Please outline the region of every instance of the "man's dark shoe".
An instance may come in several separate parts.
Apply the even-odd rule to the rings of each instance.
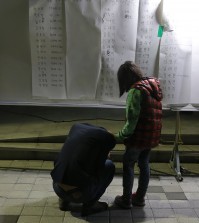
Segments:
[[[69,202],[65,201],[60,198],[59,199],[59,209],[62,211],[68,211],[69,209]]]
[[[100,212],[105,211],[108,209],[108,204],[105,202],[96,201],[94,204],[90,205],[83,204],[82,209],[81,215],[82,217],[90,215],[96,213]]]
[[[140,207],[145,206],[145,199],[143,197],[139,197],[136,193],[133,193],[132,196],[132,202],[133,206],[139,206]]]
[[[132,203],[131,198],[129,199],[124,197],[123,195],[121,196],[117,195],[119,196],[116,196],[114,203],[121,208],[126,209],[130,209],[132,207]]]

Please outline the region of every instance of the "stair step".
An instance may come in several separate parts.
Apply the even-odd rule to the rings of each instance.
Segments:
[[[14,142],[18,143],[22,142],[37,143],[64,143],[67,137],[67,135],[49,135],[39,136],[36,134],[35,136],[31,134],[30,136],[24,135],[24,133],[16,133],[16,134],[4,137],[3,139],[0,139],[0,142]],[[199,145],[199,135],[197,134],[181,134],[180,137],[184,145]],[[175,139],[175,134],[162,134],[161,136],[160,143],[163,144],[173,144]]]
[[[61,149],[64,143],[32,143],[26,142],[22,143],[6,142],[0,142],[1,159],[17,159],[21,160],[25,159],[36,160],[53,160]],[[199,162],[199,145],[179,145],[180,159],[184,162],[191,162],[195,163]],[[173,148],[173,145],[160,145],[152,150],[150,160],[153,162],[169,162],[170,160]],[[124,152],[124,146],[121,144],[117,144],[115,148],[111,152],[111,159],[115,162],[122,162],[122,156]]]

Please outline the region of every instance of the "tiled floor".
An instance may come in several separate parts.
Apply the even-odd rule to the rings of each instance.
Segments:
[[[130,210],[123,210],[114,206],[113,201],[116,195],[121,194],[122,190],[122,181],[121,176],[117,175],[114,178],[112,182],[101,199],[109,203],[109,207],[108,211],[82,218],[77,208],[70,212],[64,212],[59,210],[58,205],[58,199],[52,188],[52,182],[49,171],[33,170],[28,170],[24,171],[20,170],[2,169],[0,172],[0,223],[74,223],[79,222],[118,223],[146,222],[151,223],[172,223],[176,222],[185,223],[194,223],[199,222],[199,178],[185,177],[183,182],[177,182],[174,177],[161,177],[151,178],[146,198],[146,206],[143,208],[136,208],[134,207]],[[134,186],[134,192],[137,185],[137,177]]]
[[[113,205],[113,201],[116,195],[121,194],[122,190],[122,183],[121,176],[115,175],[114,179],[101,199],[109,202],[109,210],[105,212],[82,219],[78,211],[68,212],[63,212],[58,209],[58,199],[53,191],[50,173],[53,164],[52,161],[34,160],[0,160],[0,223],[71,223],[86,222],[109,223],[132,223],[137,222],[160,223],[172,223],[176,222],[185,223],[192,223],[199,222],[199,165],[192,165],[192,163],[183,164],[184,167],[194,173],[196,177],[184,176],[182,182],[177,182],[169,163],[152,163],[151,168],[156,174],[152,175],[146,198],[146,206],[143,208],[133,208],[130,210],[121,210]],[[120,121],[99,119],[104,117],[121,120],[121,115],[113,111],[108,115],[105,110],[96,109],[94,112],[87,109],[81,112],[77,109],[73,112],[67,108],[21,107],[9,107],[0,106],[0,139],[24,139],[23,144],[28,148],[27,138],[35,140],[44,137],[65,135],[72,124],[71,120],[82,121],[83,119],[90,123],[103,126],[113,132],[118,132],[124,121]],[[198,134],[199,130],[198,114],[184,115],[181,124],[181,133]],[[163,134],[173,134],[175,131],[175,116],[171,116],[166,114],[163,121]],[[134,192],[137,184],[137,177],[135,181]],[[40,144],[36,141],[34,141],[33,143]],[[13,153],[15,150],[9,150]],[[81,115],[81,119],[77,118]]]

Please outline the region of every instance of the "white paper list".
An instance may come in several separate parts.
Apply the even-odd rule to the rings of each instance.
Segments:
[[[89,100],[95,100],[96,91],[98,79],[100,74],[101,59],[100,52],[101,54],[101,49],[100,14],[100,0],[65,0],[65,14],[66,36],[66,68],[67,88],[67,92],[68,98],[75,100],[80,100],[83,102]]]
[[[189,5],[186,0],[176,0],[175,2],[168,0],[164,2],[163,12],[164,24],[166,29],[161,40],[159,67],[160,68],[159,73],[160,78],[164,96],[164,104],[169,105],[182,106],[190,103],[191,97],[191,90],[192,68],[191,70],[192,62],[192,41],[191,32],[190,28],[191,22],[189,17],[184,16],[185,11],[189,9]],[[178,10],[175,9],[178,8]]]
[[[29,15],[30,37],[31,48],[32,70],[32,93],[33,97],[38,97],[52,99],[66,99],[65,82],[65,49],[63,40],[64,31],[63,33],[62,16],[62,0],[48,0],[44,1],[38,0],[29,0]]]
[[[158,72],[157,63],[157,59],[159,52],[159,45],[160,39],[158,36],[158,30],[160,23],[161,18],[160,5],[161,0],[144,0],[140,1],[139,13],[138,28],[137,38],[136,55],[135,60],[136,64],[138,64],[142,70],[145,76],[157,76]]]
[[[119,98],[119,94],[117,78],[117,71],[120,65],[127,60],[135,60],[136,43],[138,12],[139,0],[102,0],[101,3],[101,58],[102,62],[101,71],[97,92],[97,99],[111,102],[122,101]]]

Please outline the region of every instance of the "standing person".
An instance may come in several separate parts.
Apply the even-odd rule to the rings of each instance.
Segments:
[[[115,136],[116,140],[124,142],[125,148],[125,152],[123,156],[123,194],[120,196],[116,196],[115,203],[119,207],[128,209],[132,207],[132,203],[135,206],[145,206],[145,198],[149,182],[150,175],[149,158],[150,152],[152,148],[158,145],[161,133],[162,123],[161,121],[162,117],[162,93],[159,82],[156,78],[150,77],[143,77],[142,72],[136,64],[130,61],[127,61],[120,66],[117,75],[119,84],[120,96],[122,96],[124,92],[128,92],[126,103],[126,121],[123,127]],[[138,182],[138,186],[136,193],[132,194],[132,190],[134,181],[134,166],[137,161],[140,172]]]
[[[60,210],[66,211],[70,209],[70,203],[83,203],[81,213],[82,216],[84,216],[106,210],[108,207],[107,203],[98,201],[103,194],[113,178],[115,170],[115,167],[112,161],[107,158],[110,150],[114,148],[116,142],[113,134],[109,133],[105,128],[83,123],[78,124],[74,124],[70,130],[69,134],[58,156],[51,174],[53,181],[53,188],[59,199]]]

